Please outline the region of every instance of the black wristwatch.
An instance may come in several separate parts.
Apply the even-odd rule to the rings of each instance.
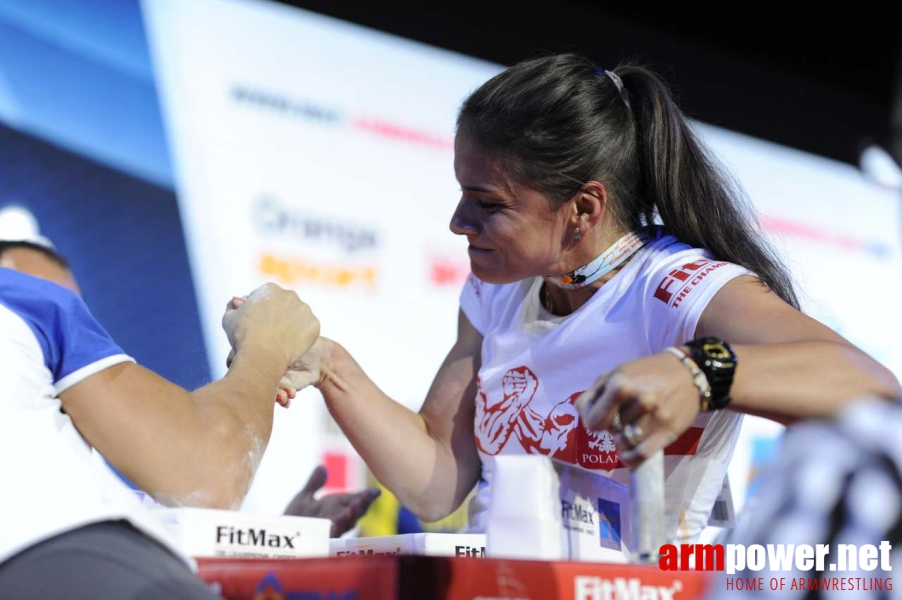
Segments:
[[[708,403],[707,410],[717,410],[725,408],[730,402],[730,390],[734,377],[737,365],[737,357],[728,343],[721,339],[709,337],[694,340],[684,344],[692,358],[705,375],[711,388],[711,393]]]

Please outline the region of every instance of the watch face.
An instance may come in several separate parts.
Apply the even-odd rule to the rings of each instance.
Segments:
[[[732,354],[728,348],[723,343],[715,342],[706,342],[702,345],[702,349],[705,354],[711,358],[720,361],[731,360]]]
[[[698,357],[697,361],[711,385],[711,396],[706,410],[718,410],[727,406],[730,402],[729,392],[737,364],[737,358],[728,344],[719,338],[704,338],[690,343],[689,347],[694,350],[694,355]]]

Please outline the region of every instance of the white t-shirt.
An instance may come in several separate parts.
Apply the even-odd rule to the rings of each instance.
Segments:
[[[482,465],[482,478],[470,507],[471,530],[484,531],[492,476],[494,454],[542,454],[606,474],[628,484],[629,471],[621,465],[612,437],[608,432],[588,432],[582,425],[573,403],[599,376],[629,361],[662,352],[667,346],[678,345],[694,338],[699,318],[711,299],[729,280],[750,272],[740,266],[715,260],[703,250],[691,248],[669,235],[652,241],[637,252],[627,265],[575,312],[565,317],[553,316],[542,307],[539,296],[541,277],[503,285],[487,284],[470,275],[459,300],[464,313],[483,338],[476,403],[475,434]],[[665,524],[669,539],[688,542],[696,538],[706,523],[723,482],[739,431],[741,415],[727,410],[700,414],[685,433],[665,450]]]
[[[61,407],[58,395],[70,387],[113,365],[134,361],[115,344],[76,295],[58,285],[11,270],[0,268],[0,483],[0,563],[38,542],[84,525],[109,520],[125,519],[181,555],[134,495],[110,469],[92,457],[92,451]]]

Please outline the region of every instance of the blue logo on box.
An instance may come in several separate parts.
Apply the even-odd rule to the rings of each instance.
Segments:
[[[282,585],[275,573],[269,572],[255,588],[254,600],[358,600],[359,596],[357,590],[284,590]]]
[[[619,503],[599,498],[598,497],[597,502],[600,544],[603,547],[619,550],[621,549],[621,511]]]

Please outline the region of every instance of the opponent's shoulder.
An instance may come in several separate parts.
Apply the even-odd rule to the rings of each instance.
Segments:
[[[87,367],[97,370],[104,366],[131,360],[96,320],[82,300],[71,291],[56,284],[15,271],[0,268],[0,304],[28,326],[41,348],[45,365],[53,375],[53,381],[59,391],[84,377]]]
[[[13,270],[0,268],[0,303],[29,326],[43,344],[46,340],[40,339],[50,337],[63,315],[71,315],[76,318],[87,312],[80,298],[71,291],[54,283]]]

